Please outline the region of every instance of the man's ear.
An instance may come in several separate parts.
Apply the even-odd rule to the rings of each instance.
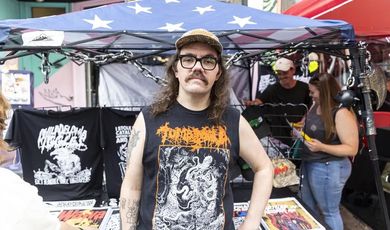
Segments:
[[[176,67],[177,63],[176,61],[171,67],[171,68],[175,75],[176,78],[177,76],[176,77],[177,72],[177,65]]]
[[[219,68],[218,66],[219,70],[216,76],[216,80],[218,80],[222,74],[222,71],[220,67]]]

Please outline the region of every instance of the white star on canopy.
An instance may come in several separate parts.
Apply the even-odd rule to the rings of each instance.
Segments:
[[[242,29],[245,25],[250,24],[258,24],[252,21],[250,21],[251,17],[252,16],[242,18],[235,16],[233,16],[234,20],[234,21],[227,22],[230,24],[238,24]]]
[[[128,8],[136,9],[135,10],[135,14],[137,14],[141,12],[149,13],[153,13],[149,10],[153,9],[150,7],[143,7],[137,3],[135,3],[135,6],[128,6]]]
[[[165,3],[180,3],[180,1],[178,0],[165,0]]]
[[[87,19],[82,19],[88,23],[92,24],[92,29],[102,28],[106,28],[111,29],[111,28],[108,24],[112,23],[114,21],[110,20],[104,20],[100,19],[95,13],[93,20]]]
[[[181,31],[185,30],[185,29],[181,27],[184,23],[170,24],[172,23],[165,23],[165,26],[159,28],[157,29],[167,30],[169,32],[177,31]]]
[[[214,11],[216,10],[212,8],[212,5],[210,5],[206,7],[196,7],[196,9],[192,11],[199,12],[200,15],[202,15],[206,12],[209,12]]]

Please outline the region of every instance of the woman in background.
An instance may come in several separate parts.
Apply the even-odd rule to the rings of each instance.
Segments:
[[[0,93],[0,168],[13,160],[15,156],[15,152],[11,152],[8,150],[10,150],[7,143],[3,140],[3,132],[6,128],[6,124],[7,114],[11,107],[6,98]]]
[[[339,103],[336,99],[337,94],[341,91],[340,86],[333,76],[324,72],[317,77],[312,78],[309,82],[310,95],[313,101],[313,105],[307,114],[304,126],[304,130],[308,136],[312,138],[310,141],[304,141],[305,145],[302,152],[301,177],[301,186],[299,195],[306,205],[316,213],[324,218],[325,223],[334,230],[339,230],[343,229],[343,222],[340,213],[339,207],[344,186],[351,173],[351,162],[349,158],[355,156],[358,150],[359,139],[358,134],[358,125],[357,120],[353,112],[347,108],[340,107]]]
[[[49,210],[44,203],[42,197],[38,195],[38,191],[37,188],[24,181],[21,177],[10,170],[0,167],[0,225],[1,230],[76,230],[81,228],[74,227],[64,222],[60,222],[55,215],[50,214]],[[7,113],[10,108],[9,103],[0,91],[0,133],[2,133],[6,126]],[[0,137],[0,150],[6,151],[10,150],[8,144]],[[4,155],[0,154],[0,164]],[[97,229],[95,228],[87,228],[90,229]]]

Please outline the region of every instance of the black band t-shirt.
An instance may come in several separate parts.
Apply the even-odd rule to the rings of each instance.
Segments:
[[[146,139],[143,159],[144,173],[141,199],[140,203],[139,224],[138,229],[234,229],[232,220],[233,208],[233,196],[229,181],[229,170],[238,158],[239,148],[238,134],[240,114],[238,110],[230,108],[223,115],[223,124],[218,125],[208,120],[207,111],[192,111],[185,108],[176,102],[168,111],[155,117],[151,116],[149,106],[142,111],[145,119],[146,129]]]
[[[14,113],[10,126],[5,139],[14,146],[20,148],[23,173],[24,180],[37,187],[39,193],[45,201],[74,200],[83,199],[99,199],[101,195],[103,173],[102,152],[99,143],[100,128],[99,123],[99,108],[84,109],[56,112],[58,111],[33,110],[17,109]]]

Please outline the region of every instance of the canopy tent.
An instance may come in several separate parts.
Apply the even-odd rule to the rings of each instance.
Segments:
[[[282,13],[289,15],[301,16],[313,19],[334,19],[343,20],[353,25],[355,32],[357,36],[388,36],[390,33],[390,19],[387,12],[390,7],[390,1],[386,0],[366,1],[368,0],[301,0]]]
[[[209,0],[167,0],[163,1],[149,0],[143,0],[109,5],[61,15],[39,18],[12,20],[0,20],[0,51],[8,51],[8,55],[0,59],[0,63],[13,58],[39,53],[43,53],[42,58],[47,60],[48,53],[62,53],[74,61],[91,61],[103,63],[109,59],[121,61],[130,61],[149,56],[160,54],[168,54],[175,49],[174,42],[186,31],[196,28],[204,28],[213,32],[220,38],[226,54],[235,56],[238,52],[242,58],[257,57],[263,58],[267,51],[271,49],[297,49],[308,50],[312,49],[337,50],[346,49],[350,44],[355,49],[351,56],[354,64],[356,84],[360,83],[360,71],[365,67],[359,67],[360,63],[364,63],[364,52],[358,55],[352,26],[344,21],[334,20],[314,20],[296,16],[276,14],[262,11],[235,4],[230,4]],[[366,88],[363,92],[365,107],[371,109],[369,92]],[[367,128],[370,132],[369,143],[375,144],[372,133],[373,123],[367,122]],[[368,122],[373,120],[369,112],[365,113]]]
[[[140,57],[167,52],[175,49],[174,42],[183,32],[196,28],[204,28],[216,33],[223,45],[226,53],[244,52],[249,53],[265,49],[284,47],[310,46],[310,44],[329,46],[329,42],[345,44],[355,39],[352,26],[345,22],[334,20],[311,20],[306,18],[265,12],[236,4],[230,4],[209,0],[192,1],[188,0],[169,0],[161,1],[146,0],[140,1],[114,4],[56,16],[15,20],[0,20],[0,49],[11,51],[9,56],[0,60],[5,60],[22,55],[27,55],[39,51],[62,52],[66,50],[76,50],[78,54],[87,54],[89,58],[96,55],[125,49],[131,51],[134,59]],[[77,56],[64,53],[74,59],[81,58]]]

